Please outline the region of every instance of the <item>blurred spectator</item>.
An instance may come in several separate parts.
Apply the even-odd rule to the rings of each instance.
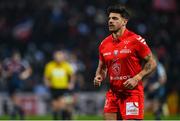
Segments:
[[[146,104],[149,104],[145,106],[146,108],[144,109],[152,108],[154,115],[156,120],[160,120],[163,113],[163,108],[162,108],[166,102],[166,92],[165,85],[167,81],[167,76],[165,68],[161,62],[156,58],[157,64],[157,70],[153,73],[149,79],[148,78],[146,83],[145,81],[145,88],[146,100]]]
[[[20,103],[20,102],[17,96],[17,93],[23,89],[24,85],[23,86],[24,81],[25,81],[31,76],[32,72],[32,70],[28,62],[27,61],[22,59],[20,53],[18,51],[14,51],[16,52],[13,52],[11,58],[7,58],[3,63],[3,69],[2,76],[7,82],[7,86],[9,95],[12,101],[13,107],[11,111],[10,112],[11,119],[16,119],[16,116],[19,115],[21,120],[24,119],[24,115],[25,115]]]
[[[79,91],[84,90],[84,85],[85,87],[84,83],[85,84],[83,73],[85,70],[85,65],[77,58],[76,54],[72,53],[68,53],[67,55],[69,56],[67,57],[69,61],[73,68],[75,76],[74,77],[75,81],[76,79],[75,84],[74,91]]]
[[[74,81],[75,81],[73,77],[74,77],[73,70],[72,66],[66,61],[65,54],[63,51],[58,50],[53,53],[53,60],[46,64],[48,65],[45,66],[44,77],[44,81],[45,85],[49,88],[51,96],[52,107],[53,113],[53,119],[58,120],[56,119],[69,120],[71,119],[72,107],[67,104],[69,104],[69,100],[65,100],[68,99],[67,96],[66,96],[68,92],[74,88]]]

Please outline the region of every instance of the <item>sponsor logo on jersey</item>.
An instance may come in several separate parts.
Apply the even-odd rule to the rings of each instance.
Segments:
[[[127,102],[126,105],[126,115],[139,115],[139,110],[138,105],[139,107],[138,102]]]
[[[110,80],[126,80],[132,77],[130,75],[126,75],[124,76],[114,76],[116,77],[110,76]]]
[[[131,53],[131,50],[126,48],[125,48],[121,50],[120,53]]]
[[[130,41],[129,40],[125,40],[124,43],[124,44],[128,44]]]
[[[111,52],[106,52],[108,53],[104,53],[103,56],[106,56],[111,55]]]

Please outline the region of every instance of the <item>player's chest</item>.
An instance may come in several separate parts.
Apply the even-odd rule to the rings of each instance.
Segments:
[[[133,56],[135,52],[135,47],[131,41],[122,41],[124,42],[116,43],[117,44],[111,43],[107,43],[104,47],[101,52],[105,61],[107,61],[112,60],[117,58],[120,59],[126,59]]]
[[[52,68],[51,69],[51,75],[55,77],[62,76],[66,75],[66,71],[63,67],[59,66],[58,68],[57,66]]]

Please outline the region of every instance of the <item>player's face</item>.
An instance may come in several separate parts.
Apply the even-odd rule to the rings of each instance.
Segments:
[[[57,52],[55,52],[54,56],[54,60],[59,63],[63,61],[64,61],[65,58],[63,53],[59,51]]]
[[[14,61],[19,62],[21,61],[21,57],[19,53],[14,53],[13,57],[12,57]]]
[[[110,13],[108,19],[108,24],[110,33],[111,32],[115,32],[119,31],[122,27],[126,25],[127,21],[126,19],[122,17],[119,13]]]

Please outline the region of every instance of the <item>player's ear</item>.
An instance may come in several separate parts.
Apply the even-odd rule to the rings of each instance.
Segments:
[[[128,21],[128,19],[124,19],[123,24],[123,26],[127,26],[126,25]]]

